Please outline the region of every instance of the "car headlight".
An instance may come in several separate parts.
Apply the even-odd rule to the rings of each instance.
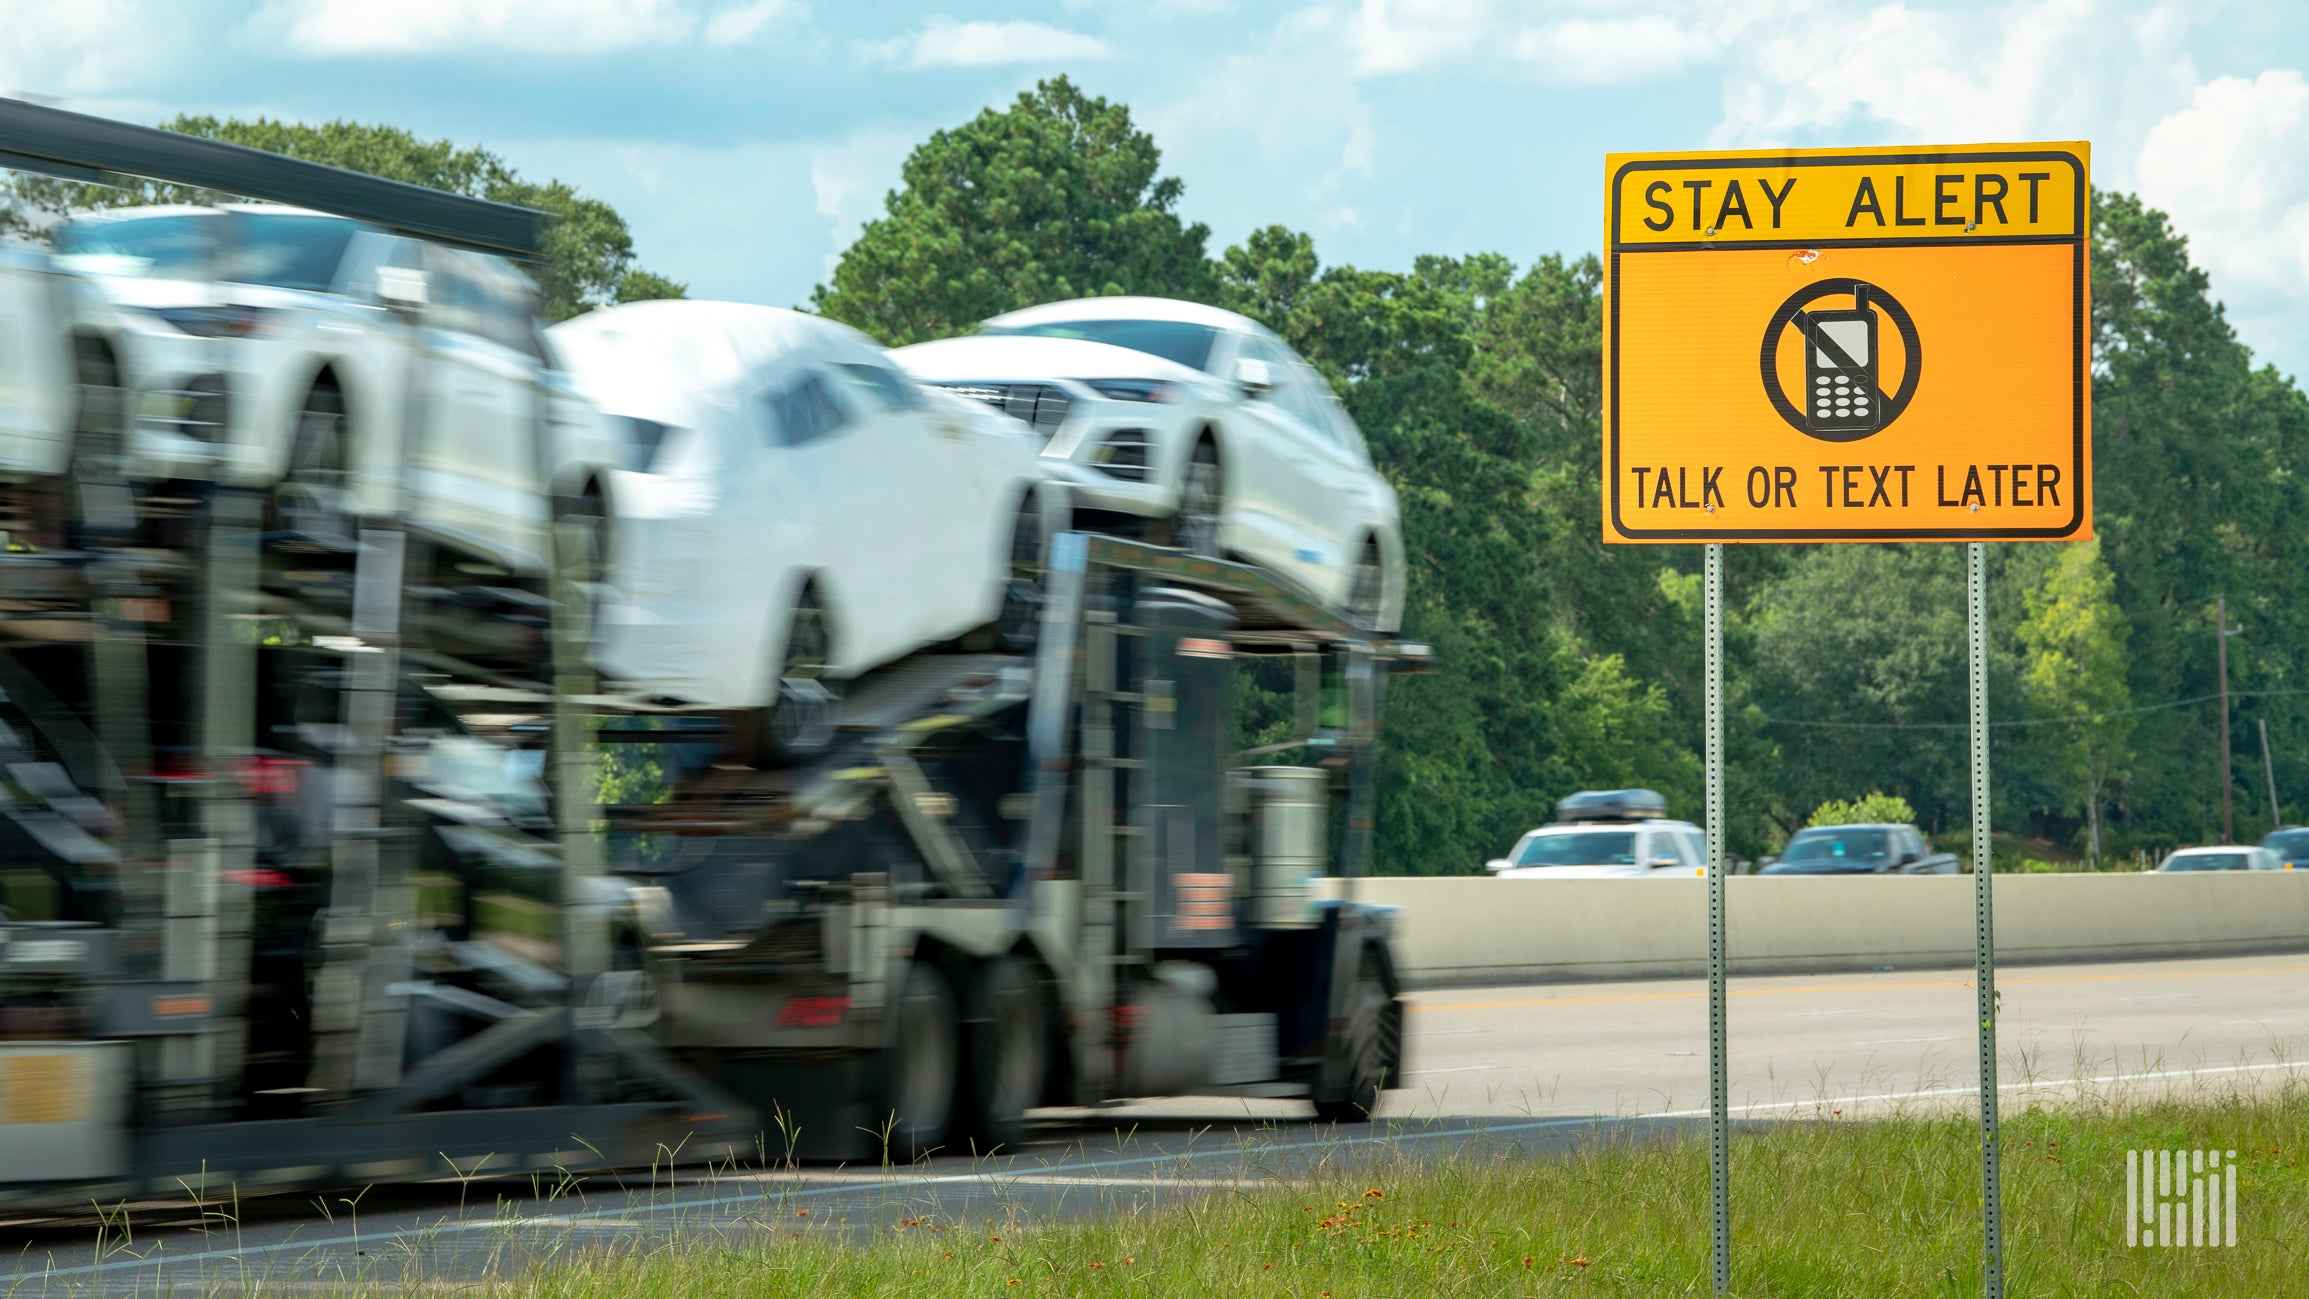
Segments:
[[[1169,403],[1180,399],[1180,391],[1177,385],[1161,381],[1112,379],[1086,381],[1086,386],[1105,397],[1116,400],[1140,402]]]
[[[261,333],[271,313],[263,309],[238,306],[206,306],[202,307],[178,307],[154,309],[153,314],[180,332],[200,337],[243,337]]]

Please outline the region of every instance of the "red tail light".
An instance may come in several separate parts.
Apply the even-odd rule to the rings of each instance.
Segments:
[[[258,756],[244,760],[240,765],[239,776],[244,788],[254,798],[285,798],[294,796],[299,786],[302,769],[310,764],[303,759],[274,756]]]
[[[777,1026],[783,1028],[823,1028],[837,1025],[845,1017],[850,1003],[846,996],[799,996],[789,998],[782,1006],[776,1018]]]

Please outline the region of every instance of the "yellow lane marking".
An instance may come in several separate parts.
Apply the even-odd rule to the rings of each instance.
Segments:
[[[2143,980],[2158,980],[2309,973],[2309,965],[2250,969],[1999,978],[1998,987],[2028,984],[2056,984]],[[1440,1004],[1410,1003],[1409,1009],[1427,1011],[1496,1009],[1565,1004],[1700,999],[1706,995],[1704,990],[1562,997]],[[1750,997],[1811,993],[1862,992],[1972,987],[1971,979],[1849,985],[1816,985],[1778,988],[1730,989],[1729,996]]]

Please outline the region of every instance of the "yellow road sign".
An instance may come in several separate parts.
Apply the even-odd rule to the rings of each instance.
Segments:
[[[2089,539],[2090,535],[2089,145],[2073,143],[1608,156],[1606,176],[1604,539],[1609,542]]]

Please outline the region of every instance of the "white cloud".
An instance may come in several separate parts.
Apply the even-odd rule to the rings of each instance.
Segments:
[[[2148,132],[2133,167],[2141,199],[2171,215],[2176,228],[2188,236],[2193,260],[2206,269],[2249,343],[2274,335],[2298,344],[2308,335],[2298,305],[2309,298],[2309,83],[2298,69],[2276,69],[2253,78],[2221,77],[2196,88],[2187,106],[2167,116]]]
[[[772,24],[791,19],[798,20],[807,16],[807,10],[796,0],[752,0],[715,13],[706,20],[703,32],[706,42],[715,45],[742,44],[751,40]]]
[[[2037,0],[1974,9],[1914,8],[1898,3],[1865,7],[1812,4],[1761,18],[1743,31],[1726,58],[1725,111],[1714,136],[1720,144],[1765,145],[1886,138],[1956,142],[2139,134],[2143,106],[2175,103],[2196,80],[2179,38],[2181,19],[2163,6],[2128,0]]]
[[[291,51],[312,56],[452,54],[484,50],[581,55],[688,40],[697,30],[699,15],[681,0],[272,0],[250,21],[252,30],[278,34]]]
[[[1424,71],[1457,60],[1479,50],[1494,25],[1490,0],[1364,0],[1345,26],[1345,35],[1352,55],[1354,71],[1362,75],[1385,75]]]
[[[1599,19],[1576,18],[1520,33],[1513,46],[1516,59],[1535,66],[1548,80],[1564,84],[1616,84],[1656,80],[1673,76],[1714,57],[1720,48],[1712,34],[1662,15],[1640,15]]]
[[[1032,21],[960,21],[939,15],[928,20],[917,32],[874,46],[874,56],[916,67],[983,67],[1076,60],[1101,60],[1113,57],[1113,48],[1096,37]]]
[[[153,81],[201,53],[205,23],[186,6],[165,0],[78,0],[63,4],[4,3],[0,9],[0,93],[72,100],[64,106],[90,112],[89,99],[112,101],[131,94],[141,100],[154,90]]]

